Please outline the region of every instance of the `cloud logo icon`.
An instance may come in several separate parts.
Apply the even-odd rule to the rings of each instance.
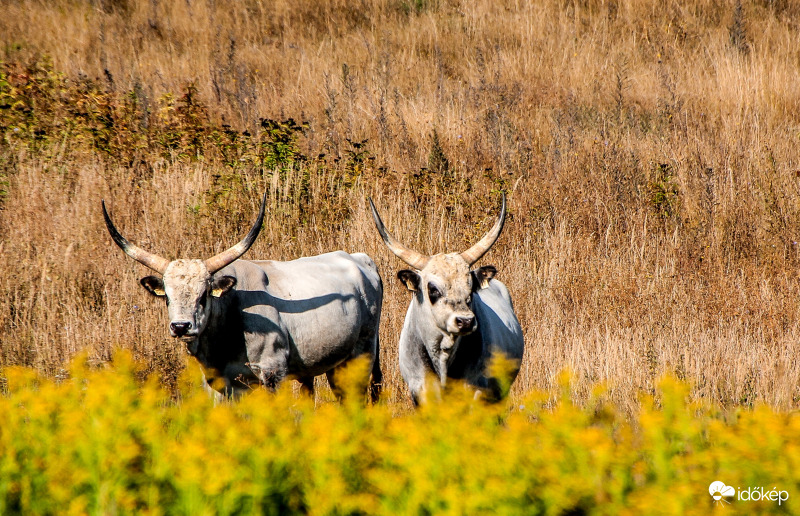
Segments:
[[[709,492],[712,497],[715,501],[720,501],[724,497],[731,497],[735,496],[735,490],[733,487],[725,485],[725,483],[720,481],[715,481],[710,484],[709,488]]]

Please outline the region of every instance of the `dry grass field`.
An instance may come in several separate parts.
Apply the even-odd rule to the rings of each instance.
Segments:
[[[170,385],[184,364],[184,349],[168,336],[166,310],[137,284],[146,271],[115,247],[104,226],[99,203],[104,198],[124,236],[150,250],[171,257],[206,257],[238,242],[254,218],[261,192],[268,191],[269,211],[262,235],[245,258],[290,259],[339,249],[367,252],[379,265],[386,287],[381,333],[383,366],[389,401],[407,402],[397,365],[397,341],[409,296],[393,275],[403,265],[383,246],[371,221],[366,196],[374,197],[388,226],[404,243],[428,254],[465,249],[490,227],[499,209],[501,190],[508,193],[510,213],[503,235],[481,264],[495,264],[512,294],[526,337],[525,358],[513,392],[556,387],[559,371],[570,369],[574,399],[585,400],[593,383],[606,382],[612,399],[628,411],[664,372],[691,382],[693,395],[729,406],[763,402],[782,410],[800,407],[800,155],[800,6],[788,0],[719,1],[547,0],[541,2],[428,0],[292,1],[59,0],[2,2],[0,26],[0,365],[23,364],[58,377],[73,354],[87,349],[91,363],[106,363],[115,348],[126,348]]]

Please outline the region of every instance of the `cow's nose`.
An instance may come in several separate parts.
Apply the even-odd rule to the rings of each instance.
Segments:
[[[461,330],[469,329],[472,328],[474,321],[474,317],[456,317],[455,322],[457,327]]]
[[[188,322],[171,322],[170,325],[170,329],[175,337],[180,337],[186,334],[192,324]]]

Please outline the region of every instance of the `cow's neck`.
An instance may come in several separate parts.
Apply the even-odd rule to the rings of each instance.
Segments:
[[[233,295],[229,295],[221,298],[209,298],[211,312],[207,326],[198,338],[198,343],[195,357],[201,364],[206,371],[205,375],[216,374],[222,375],[233,361],[241,360],[239,350],[244,346],[236,341],[242,339],[241,320],[239,311],[231,308]]]
[[[446,382],[448,367],[453,361],[461,338],[442,331],[438,326],[432,315],[429,307],[419,300],[420,294],[411,303],[410,312],[407,316],[406,321],[416,321],[416,324],[411,324],[409,328],[413,335],[413,341],[424,348],[430,359],[432,367],[444,386]]]

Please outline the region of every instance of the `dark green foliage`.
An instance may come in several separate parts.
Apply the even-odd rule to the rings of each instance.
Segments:
[[[655,165],[656,178],[649,183],[649,197],[650,205],[657,214],[662,217],[672,217],[677,215],[679,206],[679,191],[674,179],[672,168],[670,164],[660,163]]]
[[[441,174],[445,174],[449,172],[450,166],[448,158],[445,154],[440,142],[438,132],[434,129],[431,140],[431,149],[428,158],[428,168],[433,172]]]
[[[374,159],[367,146],[368,140],[355,141],[348,138],[346,140],[350,148],[345,151],[343,185],[347,187],[352,187],[363,172],[366,165]]]
[[[292,117],[284,121],[279,121],[268,119],[261,119],[261,125],[263,132],[260,147],[259,162],[267,169],[284,169],[298,163],[306,162],[308,158],[298,148],[298,140],[308,127],[308,122],[297,123]]]

